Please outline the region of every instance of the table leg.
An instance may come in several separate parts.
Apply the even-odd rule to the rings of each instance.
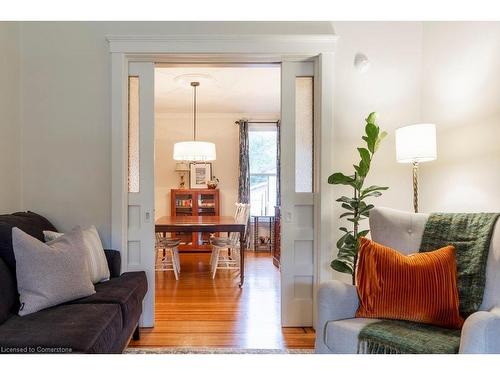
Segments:
[[[240,283],[239,285],[240,289],[243,285],[244,281],[244,267],[245,247],[245,231],[243,230],[244,231],[240,231]]]

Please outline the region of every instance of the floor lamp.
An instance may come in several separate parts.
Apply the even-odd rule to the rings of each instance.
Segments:
[[[396,140],[396,154],[398,163],[412,163],[413,167],[413,203],[415,212],[418,212],[418,171],[419,163],[435,160],[437,158],[436,143],[436,128],[434,124],[417,124],[407,126],[397,129],[395,134]]]

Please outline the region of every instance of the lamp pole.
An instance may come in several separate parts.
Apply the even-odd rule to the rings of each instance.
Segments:
[[[415,161],[411,164],[413,164],[412,172],[413,176],[413,204],[415,213],[418,213],[418,161]]]
[[[196,127],[197,103],[197,88],[200,84],[199,82],[193,81],[195,82],[191,82],[191,86],[192,86],[194,90],[194,94],[193,99],[194,97],[193,103],[194,113],[193,130],[193,140],[196,141]]]

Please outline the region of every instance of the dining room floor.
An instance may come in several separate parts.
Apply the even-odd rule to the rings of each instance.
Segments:
[[[248,251],[246,257],[245,287],[239,289],[237,273],[232,270],[219,270],[214,280],[210,274],[209,253],[180,253],[181,270],[179,281],[175,280],[173,272],[156,271],[156,283],[155,328],[142,328],[140,340],[130,342],[130,347],[196,347],[269,349],[314,348],[315,331],[310,327],[280,328],[280,274],[278,269],[273,266],[270,253]]]

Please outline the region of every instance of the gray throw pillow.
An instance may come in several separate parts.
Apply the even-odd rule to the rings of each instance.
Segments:
[[[16,270],[18,289],[20,296],[20,304],[19,315],[24,316],[52,306],[94,294],[95,290],[90,278],[84,254],[85,246],[81,229],[77,227],[72,231],[46,244],[16,228],[12,228],[12,236],[13,246],[16,262]]]

